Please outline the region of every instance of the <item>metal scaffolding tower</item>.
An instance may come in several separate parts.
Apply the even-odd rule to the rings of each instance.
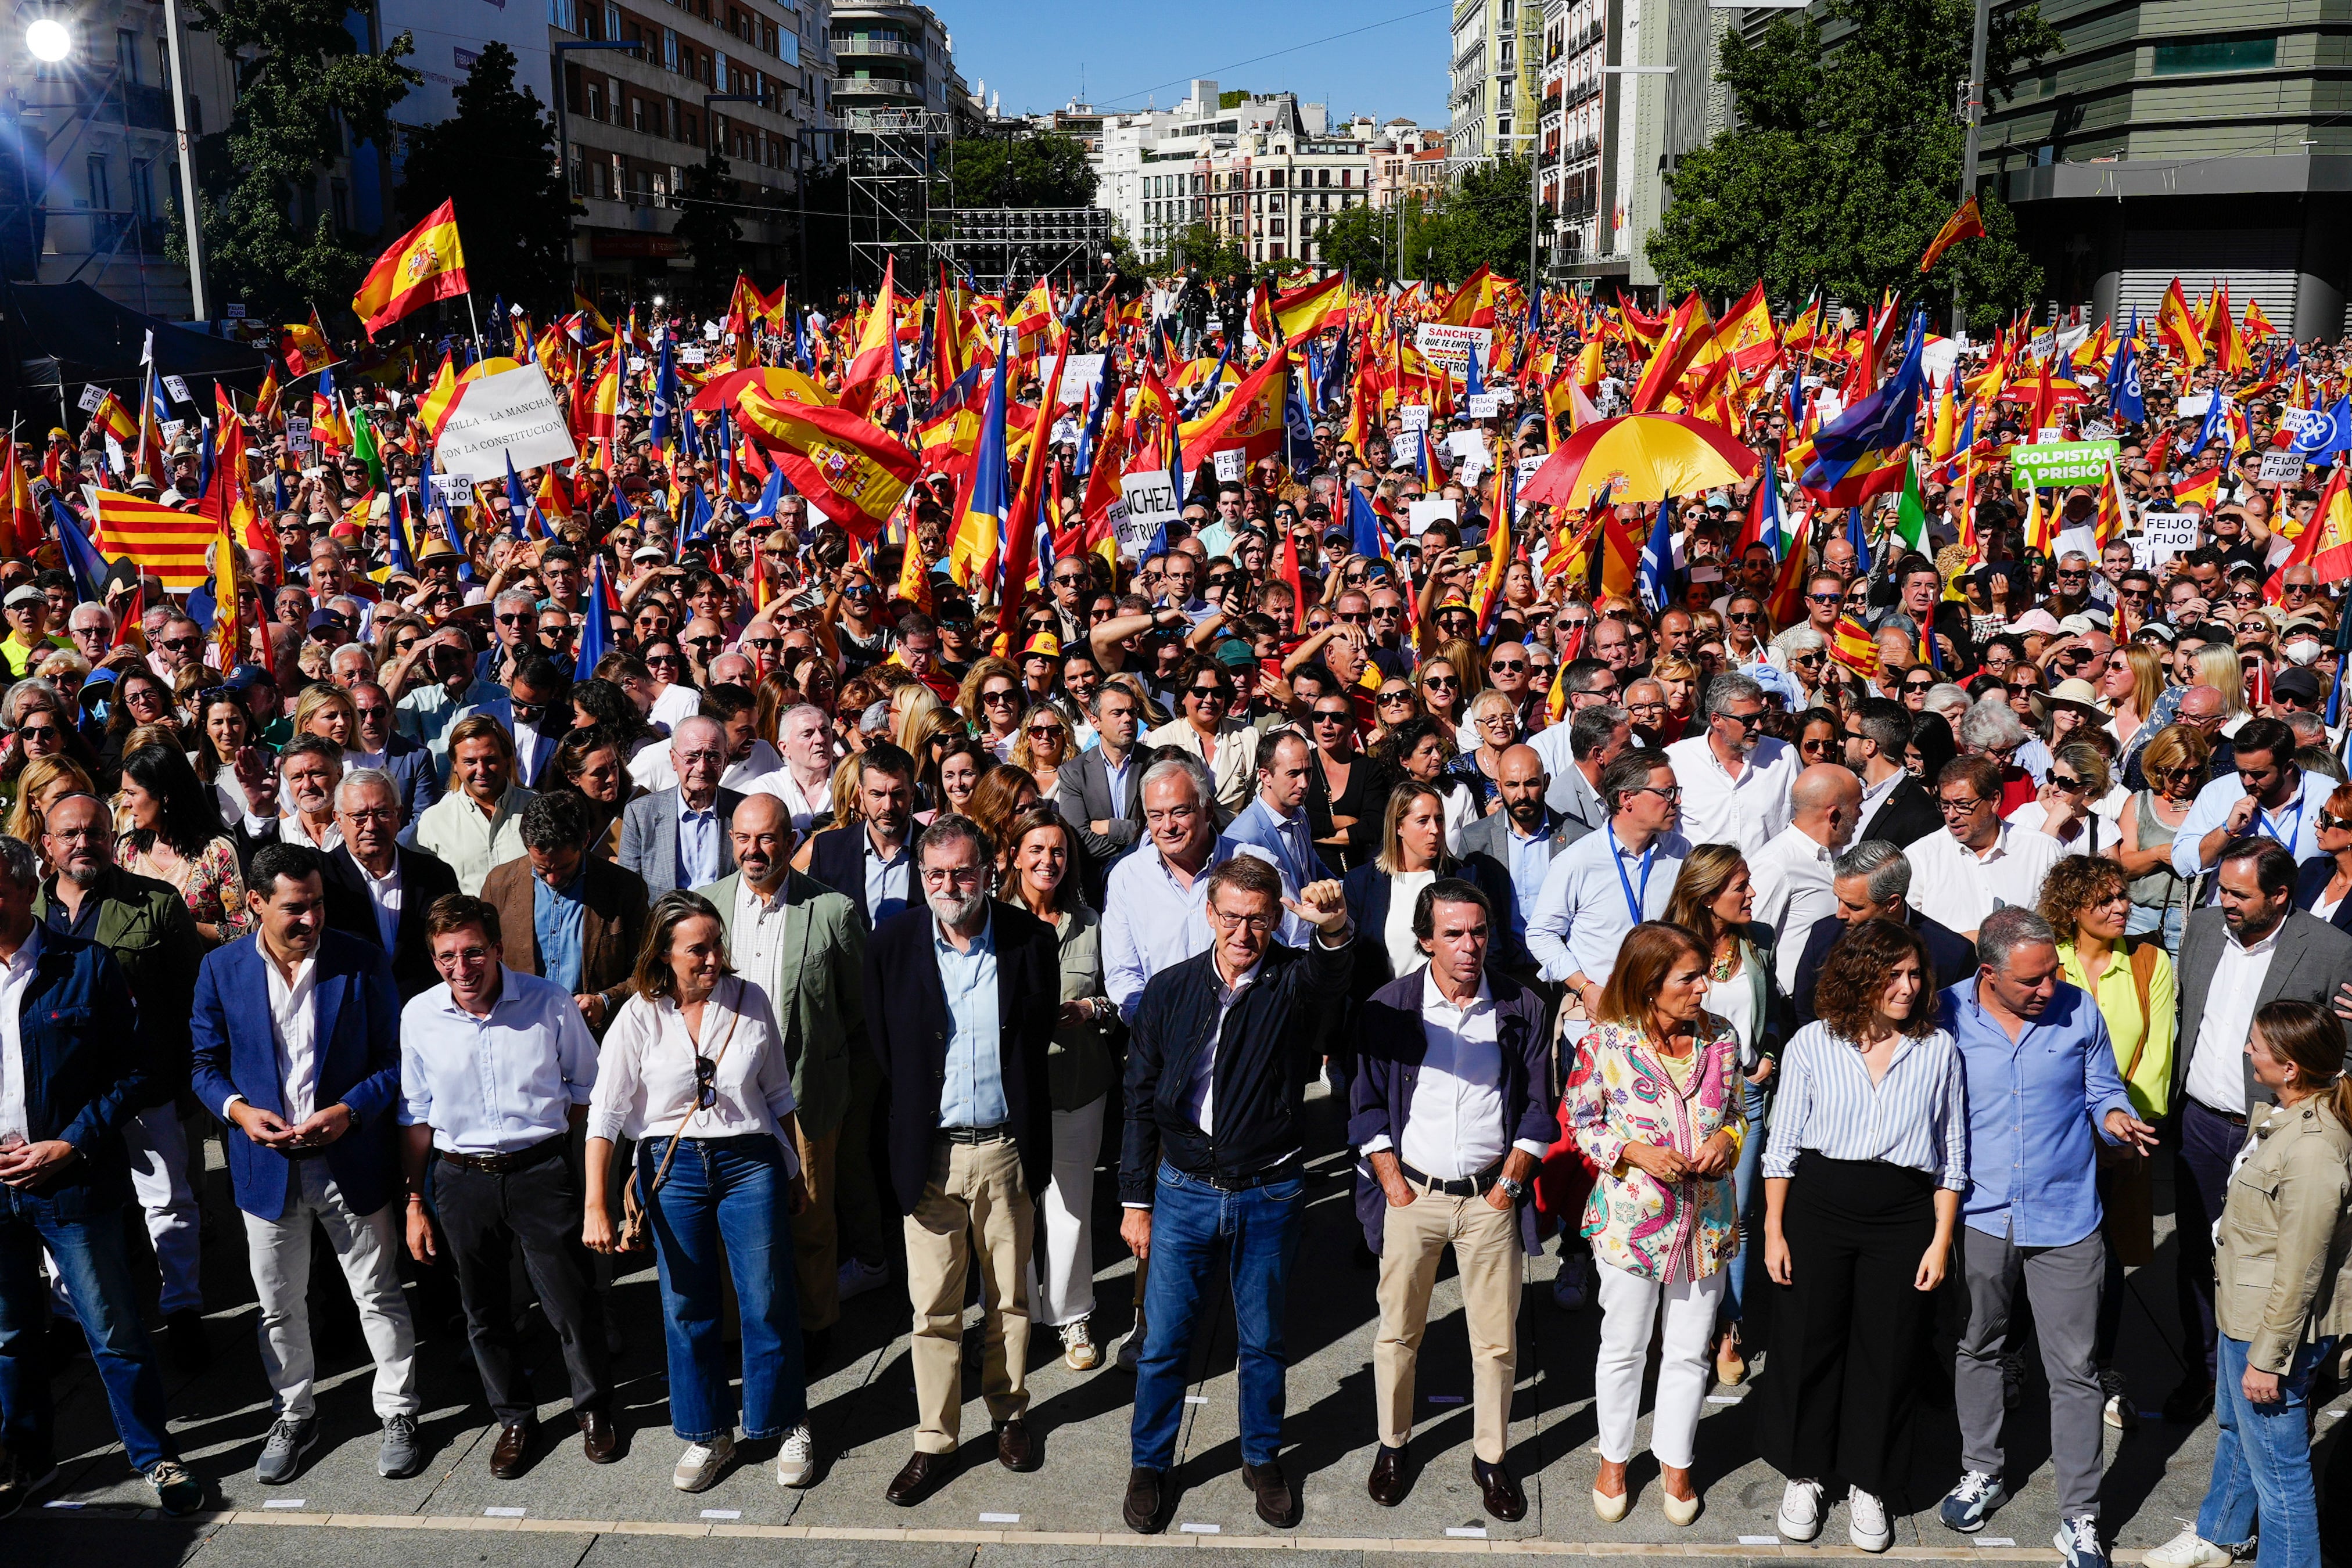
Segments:
[[[910,269],[899,275],[901,287],[921,287],[908,279],[929,279],[935,257],[949,248],[944,212],[934,211],[935,184],[952,205],[949,149],[953,138],[952,117],[940,111],[891,109],[851,110],[847,116],[845,142],[853,283],[861,292],[878,286],[887,258],[894,255]]]
[[[1009,297],[1042,277],[1055,277],[1059,285],[1090,290],[1101,283],[1101,260],[1109,246],[1111,214],[1100,207],[1076,208],[990,208],[941,210],[936,214],[946,220],[952,267],[970,271],[983,287],[992,285]]]

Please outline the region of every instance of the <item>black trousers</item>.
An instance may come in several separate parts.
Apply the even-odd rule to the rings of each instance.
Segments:
[[[590,1257],[581,1240],[583,1204],[579,1184],[570,1161],[560,1155],[518,1172],[497,1175],[439,1161],[434,1175],[443,1240],[455,1262],[470,1342],[488,1402],[500,1422],[530,1421],[537,1405],[520,1360],[509,1261],[518,1245],[543,1314],[560,1342],[574,1411],[602,1409],[612,1396],[602,1301],[593,1289]]]
[[[1759,1400],[1758,1439],[1762,1456],[1787,1478],[1822,1480],[1834,1475],[1884,1500],[1907,1478],[1916,1367],[1935,1300],[1913,1286],[1918,1266],[1934,1236],[1933,1176],[1880,1162],[1838,1162],[1809,1151],[1801,1155],[1783,1207],[1783,1229],[1790,1257],[1791,1284],[1771,1286],[1771,1348]]]
[[[2218,1344],[2214,1301],[2216,1270],[2212,1232],[2223,1207],[2232,1163],[2247,1137],[2245,1124],[2184,1095],[2179,1111],[2174,1178],[2175,1231],[2179,1249],[2175,1271],[2176,1294],[2183,1339],[2183,1364],[2210,1384],[2215,1375]]]

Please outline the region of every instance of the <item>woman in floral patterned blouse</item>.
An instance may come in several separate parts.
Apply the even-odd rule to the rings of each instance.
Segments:
[[[211,791],[200,781],[182,751],[166,746],[148,746],[123,758],[119,819],[125,828],[118,842],[117,861],[125,870],[167,883],[180,891],[205,939],[216,946],[239,938],[250,926],[236,844],[219,831],[219,815]]]
[[[1651,1447],[1662,1468],[1662,1509],[1669,1522],[1686,1526],[1700,1510],[1689,1472],[1706,1381],[1709,1343],[1738,1239],[1732,1178],[1746,1133],[1736,1030],[1705,1009],[1710,959],[1696,937],[1683,926],[1650,921],[1632,931],[1603,993],[1597,1024],[1582,1046],[1570,1109],[1576,1145],[1600,1173],[1581,1228],[1592,1244],[1604,1320],[1596,1373],[1596,1411],[1602,1463],[1592,1493],[1595,1511],[1605,1523],[1622,1519],[1630,1504],[1626,1477],[1638,1415],[1643,1366],[1663,1300],[1665,1312]]]

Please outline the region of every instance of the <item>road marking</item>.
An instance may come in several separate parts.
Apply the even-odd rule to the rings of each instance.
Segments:
[[[730,1509],[705,1509],[700,1511],[700,1517],[709,1520],[734,1521],[741,1519],[741,1511]]]
[[[527,1511],[520,1507],[487,1507],[484,1511],[484,1516],[500,1518],[519,1518],[525,1517]]]
[[[1974,1538],[1973,1543],[1979,1547],[2014,1548],[2017,1543],[2014,1538],[1980,1536]]]
[[[1741,1534],[1737,1537],[1738,1542],[1742,1545],[1776,1545],[1780,1543],[1777,1536],[1767,1534]]]
[[[294,1499],[274,1498],[265,1500],[262,1506],[267,1510],[300,1510],[307,1506],[307,1499]]]
[[[981,1512],[978,1517],[982,1524],[1019,1524],[1022,1517],[1019,1513],[990,1512]]]
[[[1199,1534],[1214,1534],[1221,1533],[1221,1526],[1214,1523],[1202,1523],[1188,1521],[1180,1524],[1180,1533]]]
[[[1444,1536],[1451,1538],[1462,1538],[1486,1539],[1487,1530],[1482,1526],[1471,1526],[1469,1527],[1449,1527],[1444,1530]]]

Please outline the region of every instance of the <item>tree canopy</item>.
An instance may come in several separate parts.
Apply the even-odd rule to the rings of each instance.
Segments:
[[[457,115],[412,133],[398,202],[404,222],[414,225],[445,200],[452,201],[472,287],[478,292],[531,305],[568,306],[572,204],[557,167],[553,126],[533,91],[514,86],[516,57],[505,44],[492,40],[481,51],[455,93]]]
[[[1948,300],[1956,285],[1971,318],[2004,315],[2039,293],[2042,274],[2017,244],[2013,214],[1990,188],[1978,193],[1987,235],[1955,246],[1924,278],[1916,269],[1930,240],[1957,206],[1966,128],[1954,114],[1953,84],[1967,78],[1972,24],[1971,0],[1829,0],[1820,12],[1777,16],[1754,47],[1727,31],[1720,43],[1720,76],[1737,95],[1738,123],[1681,157],[1670,181],[1672,202],[1645,250],[1670,297],[1694,287],[1709,296],[1737,297],[1760,277],[1773,298],[1794,301],[1817,287],[1849,299],[1875,299],[1888,287]],[[1988,96],[2011,97],[2016,81],[2061,47],[2060,38],[2032,1],[1993,15],[1988,50]]]
[[[1083,142],[1065,135],[1051,133],[1012,138],[989,137],[958,140],[951,143],[941,171],[953,183],[953,205],[963,207],[1065,208],[1090,206],[1094,202],[1097,183]]]

